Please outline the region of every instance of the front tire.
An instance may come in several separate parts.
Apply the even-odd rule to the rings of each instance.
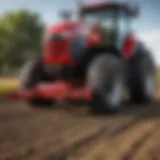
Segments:
[[[21,86],[21,87],[23,90],[27,90],[34,89],[38,83],[44,80],[46,80],[46,76],[43,71],[43,64],[41,59],[40,58],[36,58],[36,59],[31,60],[26,63],[23,68],[20,76]],[[35,107],[39,107],[45,105],[49,106],[52,105],[52,101],[50,100],[46,100],[38,98],[33,98],[28,100],[27,101],[27,102],[30,106]]]
[[[87,84],[90,91],[92,92],[93,98],[91,102],[90,107],[93,112],[115,112],[119,110],[124,99],[125,83],[125,77],[124,62],[119,58],[111,54],[102,54],[94,59],[92,63],[90,65],[88,69],[87,78]]]

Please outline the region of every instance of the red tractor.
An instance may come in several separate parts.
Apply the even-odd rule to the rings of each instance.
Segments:
[[[83,100],[89,102],[90,107],[93,111],[114,112],[119,110],[123,102],[126,89],[130,96],[130,98],[133,102],[144,103],[152,102],[154,100],[156,85],[156,75],[154,62],[150,53],[141,42],[140,43],[131,32],[131,21],[138,15],[138,11],[137,7],[132,6],[122,3],[102,2],[104,3],[96,4],[81,5],[79,15],[79,20],[69,20],[69,14],[65,14],[65,19],[59,24],[49,27],[46,31],[44,39],[44,47],[43,56],[32,60],[23,67],[21,78],[21,88],[17,95],[26,100],[32,105],[35,106],[43,104],[50,104],[55,102],[59,99],[76,100],[76,101]]]

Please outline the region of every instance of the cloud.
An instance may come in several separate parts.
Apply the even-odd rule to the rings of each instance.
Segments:
[[[142,32],[137,34],[137,36],[147,47],[152,53],[154,58],[157,65],[160,66],[160,29],[156,29],[158,30],[151,30]]]

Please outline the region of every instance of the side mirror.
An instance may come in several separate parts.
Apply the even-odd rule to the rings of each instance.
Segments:
[[[138,17],[139,13],[139,7],[137,6],[131,6],[130,8],[129,6],[129,11],[130,15],[134,18]]]

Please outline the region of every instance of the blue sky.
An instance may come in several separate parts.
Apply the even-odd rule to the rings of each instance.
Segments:
[[[160,66],[160,47],[159,42],[160,44],[160,0],[131,0],[133,1],[132,2],[136,3],[141,7],[140,16],[135,22],[135,23],[134,27],[137,34],[147,45],[153,52],[156,61]],[[20,8],[27,8],[33,11],[39,11],[44,22],[48,25],[56,23],[59,19],[58,14],[60,9],[70,9],[76,11],[76,4],[75,0],[3,0],[5,1],[1,2],[0,9],[0,14],[1,14],[9,10],[14,10]],[[105,0],[83,0],[86,2],[105,1]],[[126,1],[128,0],[116,0],[119,1]],[[127,1],[130,2],[132,1],[130,0]]]
[[[75,0],[3,0],[5,1],[1,2],[0,9],[0,13],[2,13],[8,10],[10,10],[20,8],[27,8],[31,10],[40,12],[42,15],[43,20],[48,24],[51,24],[57,22],[59,19],[58,14],[60,9],[67,9],[76,10],[76,4]],[[136,28],[139,30],[147,30],[151,28],[158,29],[156,28],[160,28],[160,19],[159,21],[160,13],[160,0],[134,0],[134,3],[137,3],[141,8],[141,13],[140,17],[137,21],[137,23]],[[104,1],[104,0],[85,0],[83,1],[87,2]],[[121,1],[128,1],[126,0],[118,0]]]

